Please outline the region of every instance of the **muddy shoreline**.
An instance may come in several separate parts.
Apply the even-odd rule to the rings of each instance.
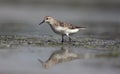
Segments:
[[[51,36],[47,36],[33,37],[27,36],[11,35],[0,35],[0,48],[7,48],[17,46],[26,46],[30,45],[37,46],[58,46],[62,45],[60,41],[60,39],[57,39]],[[110,40],[103,39],[93,38],[81,37],[77,37],[72,39],[76,39],[78,40],[73,40],[70,44],[66,38],[66,42],[65,40],[64,45],[69,45],[75,47],[91,48],[107,49],[113,49],[117,50],[115,49],[120,49],[120,40],[118,39],[112,40],[108,39]]]

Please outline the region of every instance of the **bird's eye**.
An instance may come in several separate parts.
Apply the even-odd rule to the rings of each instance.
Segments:
[[[45,19],[48,20],[48,18]]]

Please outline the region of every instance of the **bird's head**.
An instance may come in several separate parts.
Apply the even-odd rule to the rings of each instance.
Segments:
[[[44,23],[52,24],[55,20],[53,17],[49,16],[45,16],[43,20],[39,25],[43,24]]]

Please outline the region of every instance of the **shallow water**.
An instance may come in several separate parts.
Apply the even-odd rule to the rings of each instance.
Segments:
[[[54,39],[53,37],[49,36],[33,37],[20,36],[12,35],[1,35],[0,38],[0,73],[3,74],[26,74],[43,73],[47,73],[51,74],[62,73],[71,74],[75,73],[90,74],[90,73],[97,74],[95,73],[102,74],[108,74],[106,73],[113,74],[119,74],[120,64],[120,46],[119,39],[117,40],[107,40],[88,38],[81,38],[76,40],[81,40],[78,42],[72,42],[70,45],[69,42],[64,42],[63,46],[59,41],[58,39]],[[64,56],[61,58],[64,58],[65,54],[62,53],[62,55],[61,55],[62,47],[71,51],[71,53],[76,54],[77,54],[81,57],[76,58],[78,59],[67,58],[57,63],[52,65],[52,66],[47,69],[41,65],[43,64],[37,60],[40,59],[44,62],[48,60],[52,55],[53,57],[51,58]],[[60,51],[60,53],[58,52],[55,51]],[[58,53],[59,55],[59,56],[57,55]],[[54,58],[53,61],[54,63]],[[58,59],[59,61],[59,58]]]
[[[76,73],[87,74],[106,74],[118,74],[120,73],[119,68],[120,70],[120,65],[119,60],[120,62],[120,58],[119,56],[115,57],[111,56],[112,57],[104,57],[106,56],[100,57],[98,57],[95,55],[99,53],[99,55],[104,53],[108,53],[112,51],[107,50],[109,51],[104,52],[104,49],[103,51],[99,51],[82,48],[79,48],[69,47],[69,49],[84,56],[84,58],[82,58],[66,62],[61,63],[54,65],[48,69],[45,69],[42,65],[38,60],[38,59],[42,59],[43,61],[47,60],[54,51],[59,50],[60,50],[61,47],[36,47],[30,46],[26,47],[20,46],[20,47],[9,49],[0,49],[0,73],[3,74],[34,74],[43,73],[50,74],[54,74],[58,73],[59,74],[63,73],[70,74]],[[66,45],[65,47],[67,47]]]

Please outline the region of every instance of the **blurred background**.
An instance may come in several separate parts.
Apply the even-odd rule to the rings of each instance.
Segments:
[[[54,34],[49,26],[50,25],[44,24],[40,26],[38,24],[42,21],[43,17],[48,15],[51,16],[52,16],[59,20],[70,23],[76,25],[80,26],[84,26],[88,28],[86,31],[79,32],[79,33],[75,35],[82,36],[80,35],[89,36],[99,37],[108,38],[120,38],[120,29],[119,31],[120,25],[120,0],[0,0],[0,35],[36,35],[41,35],[45,34],[50,35],[57,35],[55,34]]]

